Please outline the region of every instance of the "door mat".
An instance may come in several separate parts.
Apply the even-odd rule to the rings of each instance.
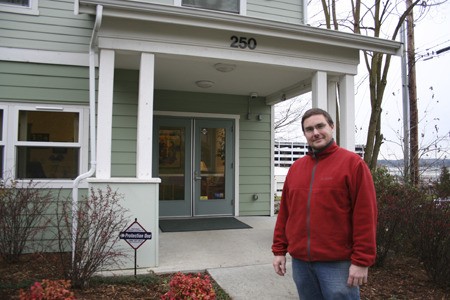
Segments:
[[[200,231],[214,230],[237,229],[247,229],[252,227],[232,217],[222,217],[218,218],[195,218],[183,219],[161,220],[159,222],[159,226],[162,232],[177,232]]]

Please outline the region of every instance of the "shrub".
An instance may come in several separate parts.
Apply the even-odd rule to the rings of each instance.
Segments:
[[[90,189],[90,194],[78,203],[77,216],[77,230],[74,238],[72,235],[72,208],[71,201],[63,201],[61,213],[57,208],[57,222],[58,240],[61,253],[73,247],[72,242],[74,242],[75,247],[72,265],[66,268],[66,274],[71,280],[73,286],[79,288],[87,286],[89,281],[96,272],[100,271],[102,267],[107,266],[118,265],[122,262],[119,260],[125,256],[125,252],[116,246],[119,236],[119,232],[125,228],[127,220],[125,215],[127,211],[120,204],[121,195],[114,191],[108,186],[106,191]]]
[[[29,291],[27,292],[21,289],[19,293],[19,299],[22,300],[69,300],[76,299],[73,292],[70,291],[70,281],[60,280],[49,280],[45,279],[40,282],[36,282],[31,286]]]
[[[422,262],[427,273],[434,282],[444,287],[450,288],[450,236],[450,205],[446,204],[440,205],[430,201],[422,206],[417,212],[415,220],[414,218],[416,235],[413,240],[414,247],[417,255]]]
[[[38,233],[45,229],[49,221],[46,217],[45,213],[49,208],[52,198],[49,190],[40,189],[37,183],[30,181],[21,184],[17,181],[8,179],[0,180],[0,256],[6,261],[11,263],[16,262],[24,251],[28,241],[32,240]]]
[[[406,252],[411,249],[411,240],[414,232],[410,230],[411,226],[411,220],[413,219],[415,210],[424,202],[425,194],[412,186],[400,184],[383,168],[379,168],[374,171],[373,175],[377,196],[378,213],[377,236],[377,256],[376,265],[382,266],[390,253],[395,252]]]
[[[216,299],[216,295],[214,291],[213,286],[208,275],[201,275],[199,272],[197,275],[189,274],[184,274],[178,271],[172,278],[170,282],[170,287],[169,291],[162,296],[161,299],[166,300],[212,300]]]

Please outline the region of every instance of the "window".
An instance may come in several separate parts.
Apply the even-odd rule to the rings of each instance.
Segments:
[[[38,0],[0,0],[0,11],[16,13],[25,14],[37,15],[39,14],[38,7]]]
[[[16,178],[20,179],[43,178],[68,179],[74,179],[79,174],[79,151],[80,145],[78,136],[79,132],[79,112],[32,111],[20,110],[18,121],[18,137],[16,161]]]
[[[37,107],[33,105],[24,105],[16,106],[9,103],[9,110],[2,110],[0,116],[2,121],[8,119],[8,121],[2,122],[3,126],[8,126],[9,130],[3,129],[0,143],[2,154],[6,158],[2,168],[2,174],[7,171],[10,176],[20,180],[36,179],[55,180],[72,180],[87,170],[87,142],[88,128],[87,119],[88,109],[68,106],[54,107]],[[8,144],[4,143],[4,139],[9,140]]]
[[[213,10],[235,13],[239,14],[240,12],[240,1],[238,0],[186,0],[182,0],[182,6],[192,7]]]

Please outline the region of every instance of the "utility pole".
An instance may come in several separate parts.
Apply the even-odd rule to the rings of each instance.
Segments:
[[[411,183],[416,187],[419,183],[419,164],[418,141],[418,119],[417,96],[416,84],[415,53],[414,28],[414,22],[413,11],[412,9],[406,18],[407,22],[407,46],[408,68],[408,88],[409,92],[410,114],[410,177]],[[412,0],[406,0],[406,7],[408,8],[413,5]]]
[[[403,145],[404,149],[403,154],[404,171],[403,175],[405,182],[410,182],[409,159],[410,150],[409,145],[410,140],[409,137],[409,128],[410,124],[409,111],[409,106],[408,83],[407,62],[406,31],[406,20],[402,24],[401,35],[400,35],[403,46],[404,47],[401,59],[402,88],[403,116],[403,130],[404,128]]]

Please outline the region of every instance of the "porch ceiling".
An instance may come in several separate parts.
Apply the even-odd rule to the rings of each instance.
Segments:
[[[262,64],[206,58],[157,54],[155,58],[155,89],[182,91],[240,95],[249,95],[256,92],[258,96],[265,97],[275,94],[282,93],[299,84],[299,82],[309,81],[312,74],[311,70]],[[139,70],[139,65],[140,57],[138,53],[116,52],[116,68]],[[214,66],[219,63],[224,63],[236,66],[234,70],[229,72],[222,72],[217,70]],[[209,88],[202,88],[197,86],[195,82],[203,80],[211,81],[215,84]]]

